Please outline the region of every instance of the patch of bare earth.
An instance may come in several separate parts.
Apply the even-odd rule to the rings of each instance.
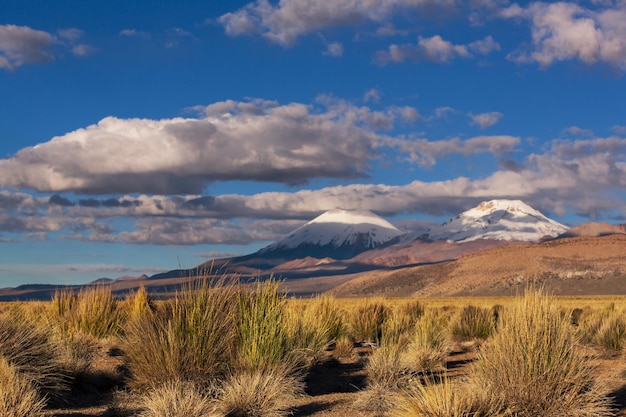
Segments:
[[[461,257],[455,261],[405,268],[395,271],[364,274],[337,286],[330,292],[338,296],[367,296],[372,295],[405,296],[512,295],[520,292],[528,281],[541,282],[549,292],[558,295],[626,294],[626,235],[613,235],[601,237],[573,237],[536,244],[519,244],[491,249]]]

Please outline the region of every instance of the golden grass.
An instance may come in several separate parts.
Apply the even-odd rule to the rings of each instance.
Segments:
[[[478,360],[473,368],[471,377],[477,385],[489,392],[499,394],[501,399],[513,415],[520,417],[549,417],[558,416],[583,417],[597,417],[613,415],[607,393],[596,383],[593,370],[584,354],[577,347],[577,342],[569,318],[560,313],[554,299],[538,290],[529,289],[523,297],[518,298],[517,302],[503,311],[501,326],[490,342],[481,349]]]
[[[304,390],[301,378],[293,374],[293,369],[275,365],[267,369],[243,370],[232,375],[222,384],[221,391],[218,397],[216,410],[220,416],[233,417],[277,417],[289,415],[289,403]]]
[[[0,416],[7,417],[41,417],[44,415],[45,401],[31,382],[28,377],[19,372],[17,368],[9,363],[5,358],[0,356]]]
[[[215,379],[222,377],[231,365],[234,357],[234,343],[236,335],[237,315],[236,287],[221,281],[215,284],[203,279],[192,283],[176,294],[174,298],[165,302],[154,312],[146,312],[140,319],[128,321],[122,345],[131,375],[130,385],[136,389],[151,388],[172,380],[188,380],[201,385],[211,384]]]
[[[418,383],[393,400],[394,409],[391,415],[397,417],[501,417],[510,416],[499,402],[478,387],[473,386],[465,381],[454,381],[444,378],[438,383],[427,377],[424,384]]]
[[[140,400],[140,406],[142,410],[139,417],[203,417],[218,416],[214,411],[214,405],[212,399],[208,396],[202,393],[200,389],[194,384],[187,381],[171,380],[165,382],[161,385],[154,388],[143,395]]]
[[[4,316],[0,318],[0,357],[7,361],[15,370],[29,380],[35,388],[48,395],[57,398],[61,397],[68,387],[68,378],[63,372],[61,364],[62,351],[58,345],[50,338],[47,330],[16,316],[12,317]]]

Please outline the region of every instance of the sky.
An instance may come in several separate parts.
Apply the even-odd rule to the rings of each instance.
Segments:
[[[568,226],[588,221],[626,223],[626,1],[514,2],[503,0],[286,0],[278,1],[117,0],[1,0],[0,5],[0,287],[32,283],[79,284],[103,277],[136,276],[196,265],[210,259],[254,252],[329,209],[369,209],[406,231],[421,230],[493,198],[519,199]]]

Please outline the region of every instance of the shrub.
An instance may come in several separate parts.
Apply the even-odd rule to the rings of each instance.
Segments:
[[[217,408],[219,415],[227,417],[277,417],[289,415],[288,402],[303,391],[303,385],[301,379],[294,375],[289,367],[274,366],[268,369],[243,370],[229,377],[222,386]]]
[[[0,415],[4,417],[42,417],[44,414],[45,401],[41,397],[36,389],[27,377],[21,373],[4,358],[0,356]]]
[[[597,417],[611,415],[610,404],[605,394],[594,381],[592,369],[583,354],[576,350],[576,341],[568,318],[560,314],[552,298],[535,289],[528,289],[525,295],[504,312],[500,329],[481,351],[473,369],[473,380],[488,393],[498,393],[513,415],[521,417],[548,417],[559,416],[582,417]]]
[[[453,336],[462,341],[477,339],[485,340],[493,334],[495,327],[494,313],[488,309],[470,305],[465,307],[460,313],[457,319],[453,324],[451,330]]]
[[[171,380],[145,393],[140,400],[142,411],[140,417],[201,417],[214,416],[213,411],[213,403],[210,397],[201,393],[200,389],[192,383],[178,380]]]
[[[210,385],[215,379],[223,376],[232,363],[237,317],[236,307],[237,303],[236,287],[221,280],[213,285],[206,278],[191,283],[153,313],[144,314],[137,320],[132,320],[127,323],[122,345],[131,375],[130,384],[134,389],[151,388],[172,380],[191,381],[203,386]]]
[[[59,346],[51,340],[46,330],[16,317],[0,317],[0,357],[7,361],[15,371],[22,375],[32,383],[35,388],[50,396],[58,398],[68,389],[68,378],[61,370],[60,360],[62,352]]]

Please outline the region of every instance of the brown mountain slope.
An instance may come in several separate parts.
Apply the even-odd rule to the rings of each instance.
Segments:
[[[582,237],[568,238],[535,244],[520,244],[488,250],[466,256],[454,261],[414,267],[391,272],[377,272],[363,275],[336,287],[331,292],[338,296],[387,295],[391,296],[486,295],[514,294],[530,280],[542,283],[553,293],[565,295],[584,294],[626,294],[626,235],[613,235],[602,237]]]

